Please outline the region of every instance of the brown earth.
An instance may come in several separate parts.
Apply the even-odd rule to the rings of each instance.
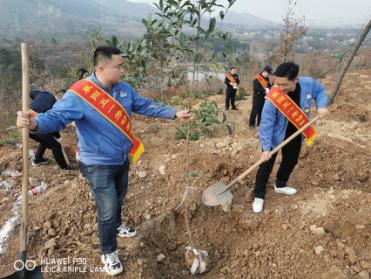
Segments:
[[[209,208],[203,205],[200,197],[203,189],[221,179],[228,182],[254,163],[259,157],[260,151],[256,131],[248,129],[246,125],[252,98],[238,103],[239,111],[228,111],[228,119],[238,124],[233,136],[228,136],[226,131],[220,131],[212,138],[205,138],[189,144],[192,182],[192,192],[188,197],[190,206],[191,226],[196,247],[208,251],[210,259],[209,271],[200,278],[368,278],[371,273],[371,142],[370,107],[371,70],[360,70],[346,76],[343,86],[330,115],[318,124],[319,138],[314,145],[303,149],[300,161],[289,182],[300,190],[294,197],[278,196],[269,188],[264,212],[258,216],[251,212],[251,192],[255,173],[249,176],[243,183],[232,190],[234,197],[231,211],[223,212],[220,207]],[[185,248],[189,243],[184,220],[184,205],[175,211],[182,198],[186,185],[186,142],[173,137],[178,122],[135,117],[135,134],[140,137],[147,149],[140,163],[131,167],[129,190],[125,204],[124,220],[137,227],[139,234],[136,238],[118,240],[120,256],[124,263],[125,272],[116,278],[191,278],[184,259]],[[64,266],[45,261],[65,257],[87,260],[81,266],[78,261],[72,265],[82,270],[100,266],[95,205],[88,186],[77,170],[66,172],[60,171],[53,160],[49,165],[31,169],[32,182],[45,181],[49,186],[46,192],[30,199],[28,259],[43,260],[45,270]],[[0,277],[13,272],[13,263],[19,256],[18,225],[10,238],[6,252],[0,259]],[[21,150],[19,145],[2,145],[0,149],[0,170],[21,170]],[[15,184],[8,192],[1,192],[1,225],[9,217],[15,193],[19,192],[21,177],[0,177],[1,181],[9,179]],[[54,273],[47,272],[45,278],[104,278],[109,277],[99,272]],[[73,127],[68,127],[63,135],[69,156],[72,160],[75,141]],[[334,81],[334,76],[321,81],[330,89]],[[222,109],[223,96],[212,96],[216,100]],[[166,257],[157,261],[157,256],[162,254]]]

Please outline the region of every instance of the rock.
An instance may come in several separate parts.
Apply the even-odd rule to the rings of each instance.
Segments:
[[[361,261],[360,264],[363,269],[370,269],[371,267],[371,263],[365,261]]]
[[[167,257],[165,255],[161,253],[162,254],[159,254],[156,258],[157,262],[161,262]]]
[[[49,250],[54,250],[54,249],[56,246],[56,239],[54,238],[49,239],[46,243],[45,241],[44,248],[44,249]]]
[[[176,156],[178,155],[174,154],[172,156],[171,154],[171,159],[174,160],[178,157]]]
[[[48,229],[52,228],[52,223],[50,221],[46,221],[45,223],[44,221],[43,227],[44,229]]]
[[[191,207],[190,205],[190,210],[191,212],[195,212],[197,209],[197,204],[196,203],[192,203]]]
[[[89,224],[85,224],[83,227],[84,231],[88,232],[86,233],[91,233],[92,231],[91,225]]]
[[[315,253],[318,255],[322,254],[324,250],[323,247],[319,245],[318,247],[317,245],[314,249]]]
[[[368,180],[369,176],[367,172],[362,171],[358,171],[356,174],[357,180],[361,182],[366,182]]]
[[[354,272],[359,273],[361,271],[361,267],[357,264],[356,265],[351,267],[351,268]]]
[[[311,227],[309,228],[312,233],[316,235],[325,235],[326,233],[324,229],[325,228],[319,227],[315,226],[317,225],[311,225],[313,226],[309,226]]]
[[[57,234],[55,229],[54,228],[50,228],[48,231],[48,236],[53,237],[55,237]]]
[[[352,250],[354,249],[348,246],[345,247],[345,252],[348,256],[348,259],[351,264],[355,264],[356,263],[357,259],[355,252],[356,251]]]
[[[370,277],[368,272],[366,271],[362,271],[357,274],[357,278],[362,279],[369,279]]]
[[[366,227],[363,225],[356,225],[356,229],[361,230],[365,229]]]
[[[147,211],[144,215],[143,213],[143,216],[145,220],[150,220],[151,218],[151,213],[150,215]]]
[[[149,174],[147,172],[143,170],[141,170],[137,171],[137,173],[138,177],[143,178],[144,178]]]
[[[287,224],[283,224],[282,227],[283,230],[287,230],[289,226]]]
[[[232,200],[229,200],[227,201],[222,204],[221,205],[222,210],[225,212],[229,212],[231,210]]]
[[[52,226],[55,228],[58,228],[60,225],[60,223],[58,219],[54,219],[52,222]]]
[[[164,175],[165,175],[166,165],[162,164],[159,168],[160,169],[158,169],[161,174]]]
[[[32,230],[33,228],[33,231],[38,231],[42,228],[41,227],[34,225],[36,226],[33,226]]]

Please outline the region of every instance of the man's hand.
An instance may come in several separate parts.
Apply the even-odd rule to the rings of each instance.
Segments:
[[[319,108],[318,107],[317,112],[320,117],[321,118],[322,118],[329,113],[328,109],[326,108]]]
[[[176,114],[176,118],[181,119],[185,119],[190,117],[191,115],[190,111],[186,110],[181,110],[183,111],[177,111]]]
[[[265,93],[268,94],[270,89],[267,87],[265,89]]]
[[[18,111],[17,114],[17,126],[20,128],[27,127],[28,125],[31,130],[36,130],[37,126],[37,122],[36,122],[35,118],[30,111],[26,112]]]
[[[271,158],[270,153],[269,151],[263,151],[262,155],[262,159],[264,159],[264,161],[267,161]]]

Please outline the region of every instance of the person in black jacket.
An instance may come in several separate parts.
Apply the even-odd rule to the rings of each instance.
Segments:
[[[61,169],[71,169],[67,163],[63,153],[61,143],[59,131],[54,133],[46,134],[36,134],[30,133],[29,137],[38,142],[40,142],[32,162],[32,166],[37,166],[49,162],[43,156],[47,148],[51,149],[53,153],[55,159],[57,163]],[[46,92],[41,91],[39,87],[35,84],[32,84],[30,88],[30,97],[32,100],[30,104],[30,109],[36,114],[40,113],[44,113],[52,108],[56,100],[53,94]]]
[[[238,86],[240,83],[239,76],[237,75],[237,71],[236,67],[231,67],[230,69],[230,73],[227,74],[224,82],[227,86],[226,92],[225,107],[228,111],[230,104],[232,108],[232,110],[237,110],[235,103],[235,100]]]
[[[269,75],[271,75],[273,71],[273,70],[270,66],[266,66],[260,74],[256,76],[256,77],[253,82],[253,96],[252,109],[250,114],[249,123],[249,127],[254,128],[256,125],[259,126],[261,119],[261,115],[265,100],[265,96],[271,87],[271,85],[269,79]]]

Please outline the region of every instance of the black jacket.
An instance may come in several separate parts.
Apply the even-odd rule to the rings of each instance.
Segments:
[[[34,91],[30,93],[30,97],[32,100],[30,104],[30,109],[38,113],[44,113],[51,109],[57,100],[56,99],[54,95],[48,92]]]
[[[235,90],[231,84],[230,80],[226,77],[224,82],[227,86],[227,92],[236,92],[236,88]],[[233,74],[235,75],[232,75],[236,81],[239,86],[240,83],[239,76],[237,74]]]
[[[257,79],[254,79],[253,84],[253,90],[255,94],[261,94],[265,95],[265,90],[261,85]],[[271,84],[270,84],[268,76],[267,78],[263,77],[260,73],[260,77],[261,75],[268,83],[268,88],[271,88]]]

